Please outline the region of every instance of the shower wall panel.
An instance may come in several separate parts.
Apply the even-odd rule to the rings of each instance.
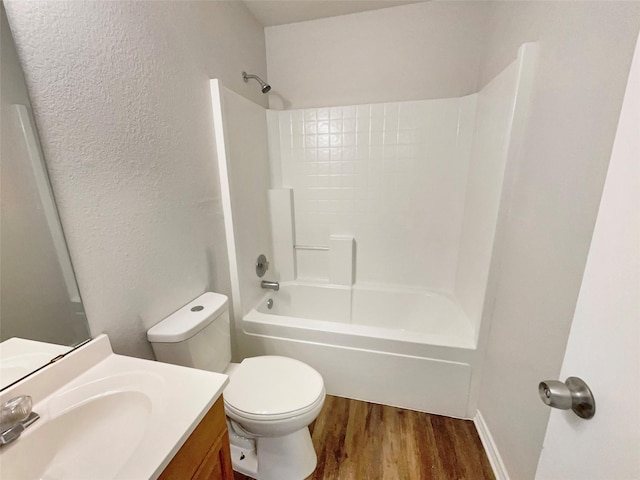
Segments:
[[[452,293],[455,279],[475,113],[476,95],[458,98],[282,111],[268,116],[271,141],[277,138],[279,144],[270,150],[280,154],[270,164],[283,184],[274,186],[292,188],[294,192],[296,244],[328,246],[329,235],[351,235],[357,240],[356,281],[364,283],[392,284],[424,288]],[[328,255],[326,251],[299,251],[297,255],[298,279],[328,281]]]
[[[511,139],[512,124],[518,77],[518,63],[514,62],[478,93],[475,131],[468,180],[461,240],[456,277],[455,295],[478,333],[482,314],[493,247],[508,150]]]
[[[494,251],[501,249],[500,226],[508,215],[514,175],[516,171],[528,110],[537,54],[537,46],[533,43],[526,43],[520,48],[517,59],[485,86],[478,94],[474,137],[468,179],[454,294],[470,320],[477,335],[479,335],[486,301],[491,302],[494,294],[492,290],[495,283],[490,280],[490,267],[500,261],[499,256],[493,259]]]
[[[265,109],[221,85],[217,80],[211,80],[212,103],[214,116],[214,127],[221,187],[222,202],[225,218],[225,227],[229,254],[232,300],[236,315],[245,315],[265,293],[254,270],[258,255],[265,254],[269,260],[273,257],[269,219],[268,196],[270,177],[267,145],[268,141]],[[266,278],[270,278],[273,272],[269,271]]]

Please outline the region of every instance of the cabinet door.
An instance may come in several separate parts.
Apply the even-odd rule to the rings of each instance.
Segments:
[[[225,430],[212,447],[193,477],[193,480],[233,480],[233,473],[230,454],[230,450],[228,436],[228,432]]]
[[[159,477],[159,480],[185,480],[189,479],[212,480],[233,480],[228,436],[222,396],[220,397]]]

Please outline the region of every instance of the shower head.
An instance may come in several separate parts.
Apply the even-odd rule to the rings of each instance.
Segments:
[[[243,71],[242,74],[244,82],[247,83],[250,78],[255,79],[260,84],[262,93],[264,94],[268,93],[271,89],[270,85],[266,83],[256,75],[251,74],[247,74],[247,73]]]

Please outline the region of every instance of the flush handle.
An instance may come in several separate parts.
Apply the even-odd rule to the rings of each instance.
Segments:
[[[595,399],[588,385],[581,379],[577,377],[568,377],[564,383],[556,380],[551,380],[540,382],[538,390],[541,400],[547,405],[551,407],[566,410],[570,409],[581,418],[588,419],[592,418],[595,414]]]

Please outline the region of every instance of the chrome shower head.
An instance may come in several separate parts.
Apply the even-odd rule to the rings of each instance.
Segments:
[[[257,75],[249,74],[243,71],[242,74],[244,82],[247,83],[250,78],[255,79],[260,84],[261,88],[261,92],[264,94],[268,93],[271,89],[271,86],[258,77]]]

